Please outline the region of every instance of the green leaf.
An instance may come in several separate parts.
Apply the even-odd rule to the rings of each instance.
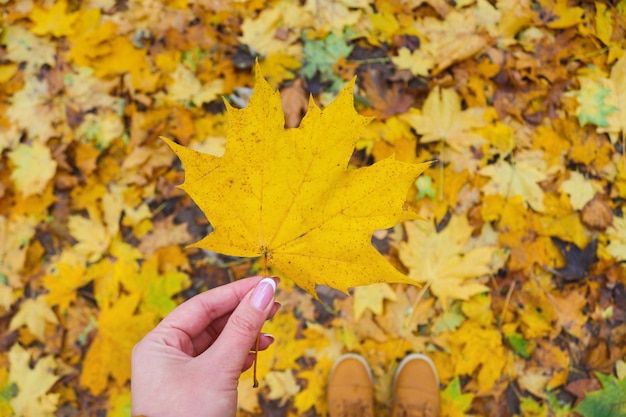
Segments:
[[[530,352],[528,347],[529,343],[521,334],[517,333],[513,333],[506,336],[508,342],[514,350],[514,353],[526,359],[530,358]]]
[[[460,327],[466,318],[461,311],[461,303],[456,302],[447,311],[439,316],[433,324],[433,333],[438,334],[448,331],[453,332]]]
[[[427,196],[431,200],[435,198],[436,192],[433,186],[432,178],[428,176],[422,175],[416,180],[415,184],[418,190],[415,200],[417,201]]]
[[[588,122],[600,127],[608,127],[609,123],[607,117],[609,114],[618,110],[616,106],[610,105],[605,101],[606,97],[611,93],[610,89],[594,81],[586,79],[581,79],[581,89],[578,96],[578,100],[579,106],[577,112],[580,125],[585,126]]]
[[[310,39],[304,34],[302,38],[304,44],[303,51],[305,58],[301,73],[308,78],[312,78],[318,70],[320,73],[322,82],[330,80],[331,84],[330,91],[339,91],[340,87],[345,83],[334,71],[333,66],[339,59],[347,56],[351,53],[353,46],[348,44],[345,38],[347,34],[345,31],[341,37],[332,32],[322,39]]]
[[[456,376],[441,393],[442,408],[446,411],[441,415],[456,416],[464,416],[471,406],[475,394],[468,393],[463,395],[462,393],[460,381],[458,376]]]
[[[573,410],[585,417],[626,417],[626,379],[621,381],[612,375],[608,375],[599,373],[595,373],[596,377],[600,380],[603,389],[587,393],[583,401]]]

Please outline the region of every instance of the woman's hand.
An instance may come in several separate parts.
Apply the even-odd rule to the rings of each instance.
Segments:
[[[255,342],[264,322],[273,316],[280,306],[273,299],[278,278],[253,277],[227,284],[197,295],[176,308],[135,346],[132,355],[132,415],[143,415],[149,417],[171,417],[175,416],[196,417],[222,417],[235,416],[237,407],[237,385],[241,373],[253,365]],[[259,348],[264,351],[273,341],[273,336],[261,334]]]

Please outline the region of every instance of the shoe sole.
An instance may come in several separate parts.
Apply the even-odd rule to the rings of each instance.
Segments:
[[[373,385],[373,375],[371,369],[368,364],[362,356],[357,354],[351,353],[347,353],[338,357],[330,371],[329,376],[329,380],[330,380],[336,368],[342,361],[346,359],[351,358],[355,359],[362,363],[367,371],[370,381]]]
[[[413,360],[419,359],[425,361],[429,365],[432,370],[434,374],[437,385],[439,388],[439,378],[438,373],[434,364],[430,358],[427,355],[414,353],[405,357],[400,363],[395,373],[392,386],[392,392],[396,392],[396,384],[398,376],[403,368],[406,364]]]

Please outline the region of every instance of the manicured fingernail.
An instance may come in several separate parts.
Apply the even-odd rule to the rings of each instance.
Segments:
[[[276,282],[271,278],[265,278],[258,283],[251,296],[250,301],[253,306],[259,310],[265,310],[269,303],[273,300],[276,288]]]

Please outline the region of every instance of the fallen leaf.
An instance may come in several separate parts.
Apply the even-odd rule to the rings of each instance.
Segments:
[[[110,309],[103,305],[97,321],[97,333],[83,361],[83,371],[80,377],[80,384],[88,389],[94,394],[100,394],[107,386],[110,374],[120,387],[128,381],[131,375],[130,359],[133,346],[155,325],[154,315],[147,313],[134,315],[139,299],[136,295],[120,297]]]
[[[611,242],[606,247],[607,252],[619,260],[626,260],[626,216],[624,217],[614,217],[613,226],[607,229],[607,234]]]
[[[354,316],[355,320],[359,320],[365,310],[368,309],[374,314],[378,315],[382,314],[384,302],[384,300],[396,301],[396,295],[392,288],[386,283],[379,283],[361,287],[356,287],[353,294],[354,300]]]
[[[41,341],[46,341],[45,332],[46,323],[57,324],[59,323],[57,317],[48,304],[44,301],[44,297],[38,297],[36,298],[29,298],[24,301],[16,315],[12,319],[10,323],[9,329],[14,330],[19,328],[22,326],[26,326],[31,333]]]
[[[569,195],[572,206],[575,210],[582,210],[585,205],[594,198],[596,192],[590,181],[585,179],[581,173],[573,171],[568,179],[561,184],[560,191],[567,193]]]
[[[8,353],[10,366],[9,381],[16,384],[18,389],[17,395],[9,401],[16,415],[27,417],[44,417],[53,415],[57,407],[59,394],[48,392],[60,377],[54,374],[58,366],[53,356],[45,356],[38,359],[35,365],[31,368],[31,353],[25,349],[19,344],[15,344]]]
[[[544,208],[543,198],[544,192],[537,183],[546,179],[545,167],[541,167],[542,160],[530,158],[532,159],[519,161],[512,164],[500,159],[496,164],[489,165],[479,171],[480,174],[491,178],[490,182],[483,187],[484,194],[499,194],[505,197],[512,197],[520,195],[533,209],[542,212]]]
[[[470,409],[474,394],[470,393],[463,394],[461,388],[459,377],[455,377],[441,393],[440,400],[441,398],[441,404],[440,415],[448,417],[461,417],[466,416],[466,414]]]
[[[587,392],[583,400],[573,410],[585,417],[623,417],[626,413],[626,404],[624,401],[626,394],[626,379],[619,381],[612,375],[607,375],[598,372],[594,373],[602,385],[602,389],[597,391]]]
[[[56,37],[71,35],[74,33],[73,25],[78,17],[78,13],[67,13],[67,0],[60,0],[53,3],[49,9],[43,9],[36,4],[31,12],[29,18],[33,21],[34,25],[30,30],[37,35],[43,35],[50,34]]]
[[[600,194],[596,194],[594,198],[587,203],[583,208],[581,214],[581,221],[587,226],[593,229],[604,230],[613,223],[613,212],[610,206]]]
[[[427,97],[421,113],[414,112],[402,117],[422,136],[419,143],[427,143],[441,141],[455,149],[462,150],[472,145],[478,145],[485,140],[471,129],[484,126],[486,122],[483,118],[484,109],[474,108],[463,111],[461,107],[461,97],[452,89],[446,89],[434,88]]]
[[[597,260],[597,254],[598,240],[592,240],[583,250],[571,242],[564,241],[556,237],[551,237],[552,241],[559,249],[565,258],[566,262],[566,267],[555,269],[555,273],[566,281],[576,281],[586,277],[590,268]]]
[[[71,252],[64,252],[65,259],[62,258],[57,264],[54,272],[43,277],[43,283],[49,291],[45,296],[45,301],[51,306],[59,306],[59,310],[63,312],[68,308],[70,304],[76,300],[78,287],[79,288],[89,283],[89,279],[85,272],[84,264],[77,259],[69,259]]]
[[[298,79],[290,86],[281,91],[281,101],[283,110],[285,114],[285,128],[294,128],[298,126],[303,117],[306,113],[308,106],[308,99],[301,79]]]
[[[264,380],[267,384],[270,390],[267,398],[270,400],[280,400],[279,406],[283,406],[288,399],[293,397],[300,392],[300,386],[298,385],[293,373],[290,369],[285,371],[274,371],[267,374],[264,378]]]
[[[409,222],[405,224],[408,240],[400,243],[400,259],[409,269],[409,277],[420,283],[425,283],[440,300],[443,307],[447,309],[450,300],[455,299],[467,300],[473,295],[487,291],[488,288],[477,279],[489,274],[495,272],[490,263],[497,247],[489,246],[479,247],[469,250],[464,249],[470,240],[472,231],[465,217],[453,216],[447,227],[438,233],[433,223],[417,222]]]

